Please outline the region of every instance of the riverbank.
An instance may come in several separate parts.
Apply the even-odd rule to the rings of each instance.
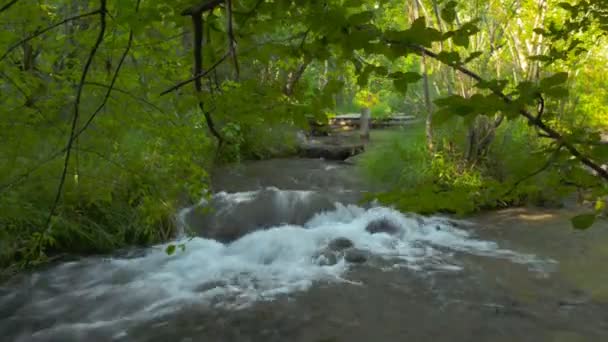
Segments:
[[[244,163],[236,167],[216,170],[213,179],[214,195],[192,209],[190,215],[212,215],[202,224],[184,214],[199,236],[171,243],[184,246],[167,255],[167,244],[105,256],[78,258],[19,275],[0,287],[0,314],[7,318],[0,322],[1,336],[16,341],[78,341],[87,338],[122,341],[155,341],[201,339],[216,341],[368,341],[372,338],[389,341],[404,339],[448,341],[490,340],[495,341],[550,341],[568,338],[599,341],[608,332],[606,282],[598,273],[607,258],[608,226],[604,223],[589,232],[574,232],[569,226],[570,210],[510,209],[479,214],[464,221],[447,220],[441,216],[421,217],[373,204],[363,205],[359,202],[370,189],[356,169],[347,163],[314,159],[286,159]],[[356,263],[339,253],[334,261],[326,249],[339,238],[349,240],[360,253]],[[221,243],[201,236],[218,227],[239,228],[235,235]],[[396,228],[380,233],[367,227],[380,219]]]

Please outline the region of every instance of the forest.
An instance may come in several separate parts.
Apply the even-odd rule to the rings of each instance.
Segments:
[[[556,205],[573,196],[586,210],[570,219],[574,229],[586,230],[605,214],[608,174],[608,6],[606,0],[322,0],[0,0],[0,267],[8,272],[43,264],[62,254],[90,255],[108,253],[129,246],[147,246],[172,240],[177,233],[176,211],[211,195],[210,172],[217,166],[296,155],[296,133],[328,122],[337,115],[368,110],[375,119],[402,113],[415,116],[421,122],[408,128],[408,134],[387,136],[384,148],[374,148],[374,136],[358,166],[365,177],[387,189],[369,195],[404,212],[467,214],[507,207]]]

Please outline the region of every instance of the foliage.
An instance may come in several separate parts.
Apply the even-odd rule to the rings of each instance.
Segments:
[[[467,125],[463,119],[450,120],[445,130],[436,130],[436,140],[441,142],[432,156],[428,154],[425,142],[424,127],[420,125],[411,126],[399,131],[394,131],[382,137],[372,137],[378,146],[365,154],[360,164],[361,170],[369,180],[382,180],[378,186],[386,189],[370,196],[386,204],[396,205],[400,210],[426,213],[445,212],[463,215],[483,210],[519,205],[561,206],[562,202],[577,192],[577,187],[570,183],[575,180],[593,187],[596,178],[588,174],[569,170],[573,165],[569,159],[555,160],[554,156],[545,157],[543,141],[536,138],[534,130],[519,121],[509,122],[498,131],[490,153],[481,164],[472,165],[463,158],[463,152],[467,147]],[[549,160],[555,162],[547,167]]]
[[[198,197],[205,186],[206,171],[213,163],[271,156],[281,152],[271,147],[288,138],[289,131],[304,127],[310,121],[324,121],[337,104],[376,105],[375,114],[399,110],[426,114],[426,100],[433,96],[436,111],[428,117],[427,145],[439,147],[422,150],[420,139],[412,146],[394,148],[402,163],[419,166],[399,176],[396,184],[410,194],[435,193],[437,201],[415,199],[420,211],[443,210],[466,212],[487,206],[493,207],[554,188],[583,188],[595,198],[606,195],[608,148],[600,141],[605,125],[605,41],[608,4],[602,0],[560,1],[513,1],[509,7],[499,0],[468,2],[444,1],[385,1],[380,3],[362,0],[294,1],[89,0],[85,1],[49,0],[45,1],[13,1],[1,7],[0,66],[0,192],[2,263],[39,261],[54,252],[100,252],[131,243],[148,243],[168,239],[175,230],[171,217],[182,198]],[[523,138],[497,146],[496,141],[519,135]],[[443,129],[441,123],[458,123],[458,130]],[[386,201],[404,201],[403,196],[390,195]],[[501,182],[511,185],[507,197]],[[422,69],[428,82],[420,82]],[[452,208],[458,202],[465,208]]]

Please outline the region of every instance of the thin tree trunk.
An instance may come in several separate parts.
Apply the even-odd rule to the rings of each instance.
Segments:
[[[309,60],[305,60],[302,64],[301,63],[295,71],[289,73],[283,90],[284,94],[288,96],[292,96],[295,90],[297,83],[301,78],[304,73],[310,62]]]
[[[434,149],[433,142],[432,117],[433,111],[430,97],[430,93],[428,76],[426,54],[421,50],[421,66],[423,78],[423,87],[424,93],[425,103],[427,114],[426,118],[425,127],[427,144],[428,150],[432,153]],[[414,0],[415,8],[415,14],[418,18],[421,6],[418,0]]]
[[[361,112],[360,123],[360,137],[363,143],[365,144],[369,143],[370,138],[370,134],[369,132],[370,128],[371,110],[369,107],[364,107]]]
[[[452,84],[452,80],[449,74],[454,72],[451,68],[440,66],[441,71],[444,76],[447,89],[447,94],[451,96],[453,93]],[[433,12],[437,22],[437,27],[439,31],[443,34],[444,30],[444,26],[441,18],[438,4],[437,0],[433,0],[432,3],[433,8]],[[440,41],[440,51],[444,51],[444,45],[443,41]]]

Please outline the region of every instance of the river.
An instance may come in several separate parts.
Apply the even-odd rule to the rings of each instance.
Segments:
[[[0,286],[0,335],[3,341],[309,341],[602,341],[608,336],[608,225],[603,221],[588,232],[573,232],[568,221],[574,210],[515,209],[486,213],[462,221],[440,216],[424,217],[400,212],[371,203],[360,204],[363,194],[371,189],[348,164],[311,159],[283,159],[248,163],[215,171],[213,179],[214,195],[177,214],[199,236],[171,242],[185,245],[170,256],[165,253],[166,245],[120,252],[110,256],[88,257],[62,262],[19,276]],[[328,249],[337,239],[351,244],[355,259],[340,251]],[[369,226],[379,222],[392,229],[372,233]]]

